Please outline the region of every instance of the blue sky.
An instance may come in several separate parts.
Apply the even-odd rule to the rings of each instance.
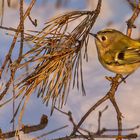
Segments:
[[[77,0],[71,0],[65,3],[68,3],[65,5],[65,9],[66,8],[70,9],[68,8],[72,9],[70,8],[77,9],[84,9],[86,6],[86,2],[87,4],[86,0],[79,0],[81,1]],[[43,3],[43,2],[44,1],[44,3],[51,4],[49,3],[56,4],[57,0],[47,0],[47,3],[46,1],[45,3],[46,0],[41,0],[37,0],[37,4],[39,4],[39,5]],[[25,2],[29,3],[31,1],[29,0],[25,0]],[[65,2],[66,1],[68,0],[63,0],[64,4]]]

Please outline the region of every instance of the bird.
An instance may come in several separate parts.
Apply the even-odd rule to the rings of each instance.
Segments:
[[[125,74],[127,75],[133,73],[140,65],[140,42],[137,40],[131,38],[119,31],[114,29],[106,29],[99,31],[95,34],[91,33],[88,33],[93,36],[95,39],[96,49],[97,47],[98,58],[100,62],[103,66],[105,68],[108,70],[117,74],[121,74],[121,75]]]

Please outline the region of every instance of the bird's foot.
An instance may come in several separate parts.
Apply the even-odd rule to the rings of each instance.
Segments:
[[[106,79],[111,82],[113,81],[113,77],[105,76]]]

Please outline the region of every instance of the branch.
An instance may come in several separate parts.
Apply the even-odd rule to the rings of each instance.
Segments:
[[[40,122],[40,124],[30,126],[26,125],[25,125],[18,131],[21,131],[25,133],[25,134],[37,131],[44,129],[47,125],[48,123],[48,117],[46,115],[42,115]],[[3,138],[10,138],[15,137],[15,136],[17,132],[16,130],[14,131],[3,133],[1,131],[0,136],[1,140]]]
[[[69,126],[67,125],[64,126],[51,131],[45,133],[32,139],[32,140],[36,140],[51,134],[59,131]]]
[[[20,22],[17,28],[17,32],[16,32],[11,45],[8,53],[5,58],[5,59],[0,70],[0,79],[2,74],[3,72],[3,71],[5,68],[8,62],[11,62],[11,56],[17,40],[18,36],[19,32],[20,34],[21,24],[23,22]],[[10,78],[6,84],[6,88],[4,90],[0,95],[0,100],[2,100],[2,99],[6,94],[11,84],[11,82],[13,77],[10,77]],[[30,13],[30,12],[36,1],[37,0],[32,0],[30,4],[23,17],[23,20],[27,19],[26,18]],[[16,67],[15,66],[14,70],[15,72]],[[21,54],[21,51],[18,53]],[[18,63],[21,61],[20,59]],[[14,72],[13,74],[14,77]]]
[[[115,139],[113,138],[117,139],[118,137],[118,135],[101,135],[92,134],[88,135],[85,135],[87,138],[91,140],[91,139],[98,138],[103,138],[101,139],[106,138],[110,138]],[[52,140],[67,140],[79,138],[83,138],[83,135],[74,135],[72,136],[67,136],[59,138],[58,138]],[[137,134],[133,133],[128,135],[123,135],[119,138],[124,139],[136,139],[137,138]]]

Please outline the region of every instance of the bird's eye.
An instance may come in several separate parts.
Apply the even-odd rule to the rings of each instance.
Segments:
[[[104,41],[108,38],[106,36],[102,36],[101,39],[103,41]]]

